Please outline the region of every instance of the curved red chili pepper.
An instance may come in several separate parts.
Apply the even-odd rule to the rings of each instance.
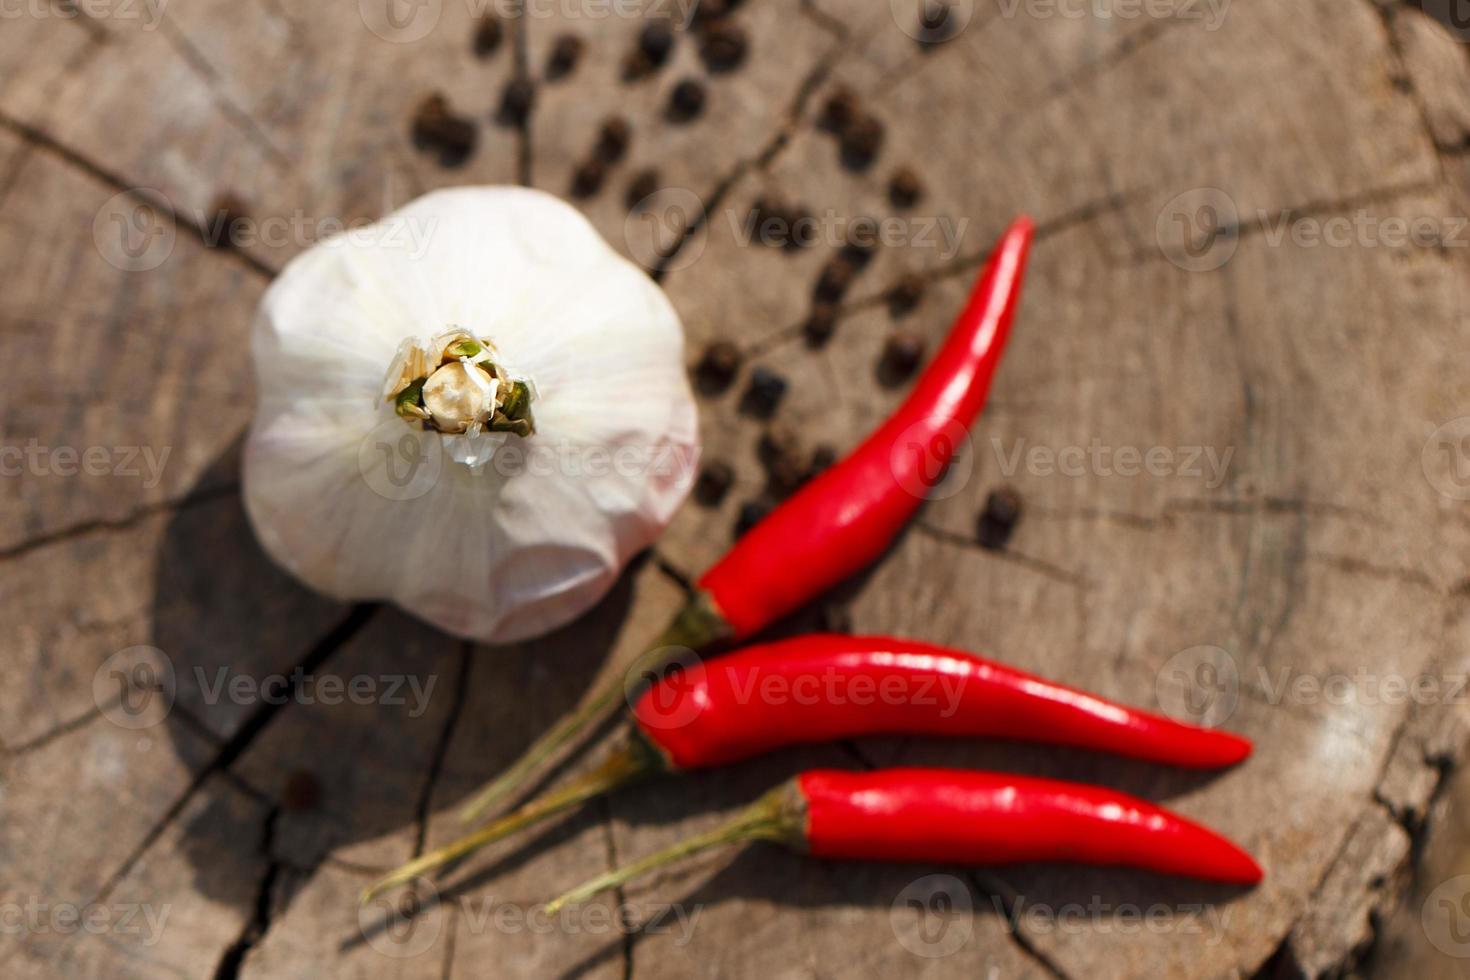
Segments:
[[[1254,884],[1262,878],[1261,869],[1247,853],[1216,833],[1154,805],[1107,788],[1007,774],[930,769],[893,769],[862,773],[827,770],[808,771],[796,780],[807,807],[806,843],[812,855],[831,858],[987,865],[1042,861],[1069,861],[1102,865],[1121,865],[1236,884]]]
[[[1015,314],[1035,225],[1024,215],[1016,219],[1000,239],[943,346],[896,413],[849,456],[806,485],[747,533],[701,578],[696,593],[634,666],[635,675],[664,662],[670,647],[701,648],[722,639],[746,637],[865,568],[888,547],[952,457],[985,400]],[[461,819],[471,821],[515,790],[546,759],[609,714],[625,692],[621,684],[607,686],[540,738],[461,810]]]
[[[744,649],[655,682],[635,703],[631,713],[641,733],[679,769],[724,765],[792,744],[826,742],[866,735],[893,734],[1011,738],[1089,748],[1162,763],[1213,769],[1238,763],[1251,753],[1251,742],[1232,734],[1195,727],[1124,706],[963,652],[905,639],[814,634]]]
[[[757,839],[772,840],[821,858],[974,865],[1061,861],[1135,868],[1247,886],[1261,881],[1262,870],[1246,852],[1214,832],[1155,805],[1107,788],[997,773],[935,769],[890,769],[861,773],[827,770],[808,771],[770,792],[725,825],[593,879],[547,904],[547,915],[685,857],[718,846]]]
[[[1021,216],[1006,230],[950,335],[901,407],[851,455],[816,478],[750,530],[698,583],[739,637],[748,636],[866,567],[885,550],[922,501],[922,490],[933,485],[984,403],[1011,328],[1035,225]]]

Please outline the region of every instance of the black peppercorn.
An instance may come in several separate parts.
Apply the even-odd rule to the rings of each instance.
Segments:
[[[535,98],[535,86],[529,79],[519,78],[510,81],[504,89],[501,102],[495,119],[503,125],[519,126],[524,124],[534,106]]]
[[[925,280],[916,274],[910,273],[903,276],[889,292],[889,306],[891,314],[896,317],[904,315],[913,310],[921,300],[926,287]]]
[[[749,384],[742,397],[740,408],[742,412],[761,418],[770,418],[775,413],[786,393],[788,385],[785,379],[771,369],[764,367],[757,367],[752,371]]]
[[[1007,544],[1021,518],[1022,512],[1022,503],[1018,494],[1011,488],[1004,487],[989,493],[984,510],[979,517],[977,538],[980,546],[993,550],[1003,549]]]
[[[623,204],[627,205],[629,210],[634,210],[644,198],[651,197],[659,191],[659,170],[648,167],[634,174],[634,179],[628,182],[628,190],[623,191]]]
[[[734,530],[736,537],[743,536],[768,515],[773,508],[770,502],[763,500],[753,500],[742,504]]]
[[[503,39],[504,33],[500,19],[493,17],[486,17],[480,23],[475,33],[473,44],[473,50],[476,56],[482,59],[487,58],[498,49]]]
[[[616,116],[607,118],[602,125],[594,153],[607,164],[616,163],[625,155],[631,138],[631,129],[626,119]]]
[[[918,336],[906,331],[899,331],[889,337],[885,344],[879,367],[879,377],[884,384],[891,385],[899,383],[911,376],[923,358],[923,342]]]
[[[769,489],[777,498],[786,496],[798,488],[805,479],[806,467],[801,457],[799,438],[791,428],[779,422],[773,422],[763,433],[758,448],[758,456],[767,473]]]
[[[824,346],[834,335],[837,323],[837,305],[830,302],[819,302],[814,304],[803,327],[803,333],[808,346],[814,348]]]
[[[890,177],[888,192],[890,200],[896,208],[911,208],[923,197],[922,185],[914,170],[909,167],[899,167]]]
[[[696,378],[702,390],[708,393],[717,393],[726,389],[734,379],[741,366],[743,357],[738,347],[729,341],[717,341],[710,344],[706,349],[696,368]]]
[[[625,203],[629,210],[634,209],[640,202],[656,193],[660,187],[660,179],[658,171],[653,168],[648,168],[641,171],[630,181],[625,194]]]
[[[572,196],[578,198],[587,198],[596,194],[601,188],[606,175],[606,167],[602,161],[596,158],[583,162],[574,172],[571,189]]]
[[[820,302],[835,302],[841,299],[855,278],[857,271],[849,260],[839,253],[824,266],[814,290],[814,296]]]
[[[810,214],[805,208],[790,205],[762,196],[752,204],[750,216],[756,239],[760,244],[793,252],[811,243],[815,237],[809,224]]]
[[[437,153],[442,166],[451,167],[462,165],[474,151],[478,138],[478,132],[472,120],[453,114],[444,95],[436,93],[426,98],[419,106],[412,120],[411,135],[415,146],[422,150]]]
[[[870,116],[863,116],[852,121],[841,134],[840,154],[843,165],[851,170],[857,171],[866,169],[872,164],[881,149],[884,137],[884,129],[880,121]]]
[[[583,51],[584,43],[581,38],[571,34],[562,34],[555,41],[546,67],[545,76],[548,81],[555,81],[570,75],[575,68]]]
[[[674,33],[670,24],[662,20],[653,20],[645,26],[639,37],[637,53],[642,55],[649,67],[660,67],[667,61],[675,41]]]
[[[738,25],[726,19],[711,24],[706,28],[700,48],[700,56],[706,67],[712,73],[720,73],[734,70],[744,61],[748,47],[746,32]]]
[[[689,122],[702,113],[706,100],[705,87],[698,81],[691,78],[678,83],[671,93],[666,115],[673,122]]]
[[[730,465],[722,461],[716,460],[708,463],[702,467],[695,484],[693,493],[696,501],[702,505],[710,507],[716,506],[723,501],[734,481],[734,473]]]
[[[838,86],[829,96],[818,119],[818,127],[825,131],[840,135],[846,131],[860,113],[859,101],[855,93],[844,86]]]

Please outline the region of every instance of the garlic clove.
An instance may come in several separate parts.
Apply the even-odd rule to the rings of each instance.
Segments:
[[[487,420],[496,408],[496,391],[499,383],[489,378],[477,367],[457,361],[442,366],[430,376],[423,386],[423,404],[442,432],[464,433],[470,424]]]

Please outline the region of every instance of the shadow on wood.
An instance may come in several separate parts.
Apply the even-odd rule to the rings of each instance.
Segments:
[[[636,560],[602,601],[576,622],[530,644],[493,648],[455,639],[392,608],[367,603],[350,607],[314,594],[272,563],[257,544],[238,496],[211,506],[181,509],[169,523],[156,567],[152,641],[173,663],[177,691],[166,727],[181,757],[197,756],[200,736],[215,746],[215,756],[199,764],[201,805],[191,812],[185,849],[196,870],[196,886],[205,896],[238,898],[224,883],[259,875],[259,852],[298,871],[301,884],[330,852],[410,828],[418,847],[429,810],[453,801],[434,791],[462,710],[488,715],[495,735],[488,745],[461,747],[452,761],[459,778],[447,786],[491,777],[515,758],[544,727],[579,701],[629,611]],[[261,797],[273,810],[262,840],[220,834],[228,793]],[[239,469],[239,441],[201,477],[201,486],[227,484]],[[372,683],[370,695],[353,696],[352,683]]]

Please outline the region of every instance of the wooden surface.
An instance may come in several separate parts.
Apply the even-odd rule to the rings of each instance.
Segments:
[[[1466,961],[1425,940],[1418,909],[1439,881],[1461,811],[1438,801],[1463,752],[1465,707],[1453,684],[1470,666],[1470,514],[1450,464],[1470,461],[1438,428],[1470,413],[1464,361],[1469,325],[1470,62],[1462,37],[1411,6],[1355,0],[1151,4],[1148,16],[1108,16],[1096,6],[980,0],[959,35],[926,51],[874,0],[746,0],[734,17],[751,39],[744,66],[709,77],[689,36],[654,77],[626,84],[619,68],[643,23],[581,3],[532,5],[487,59],[472,54],[475,4],[430,2],[407,43],[357,0],[178,0],[154,5],[32,6],[0,30],[0,353],[13,370],[3,390],[3,446],[46,450],[1,482],[0,902],[43,911],[7,919],[0,968],[7,977],[669,976],[1198,977],[1335,973],[1358,961],[1449,977]],[[455,805],[656,633],[692,575],[727,547],[739,505],[761,494],[760,423],[736,411],[744,381],[700,403],[706,455],[735,465],[737,486],[718,508],[689,504],[659,547],[591,615],[546,640],[501,650],[456,643],[392,609],[347,608],[312,595],[270,565],[253,541],[238,499],[238,451],[253,399],[246,348],[252,311],[271,276],[328,222],[370,218],[435,186],[525,181],[564,196],[609,114],[632,124],[630,153],[583,208],[616,248],[647,256],[649,227],[623,200],[636,172],[659,168],[661,219],[694,200],[706,217],[662,278],[688,329],[691,362],[710,339],[730,339],[792,382],[780,415],[806,447],[853,445],[903,393],[873,380],[884,339],[899,328],[939,338],[995,233],[1023,208],[1041,224],[1020,324],[962,472],[875,571],[781,629],[836,625],[966,646],[1138,705],[1179,710],[1192,703],[1259,746],[1240,770],[1205,779],[1080,753],[895,739],[812,749],[624,793],[459,868],[409,924],[354,901],[373,874],[453,836]],[[702,828],[798,768],[898,763],[984,766],[1110,783],[1216,825],[1260,856],[1269,877],[1249,894],[1112,870],[832,866],[763,847],[710,855],[602,901],[650,925],[631,934],[592,914],[550,925],[525,911],[580,879]],[[849,291],[832,344],[810,351],[799,336],[817,276],[856,215],[965,226],[953,251],[912,240],[883,248]],[[258,679],[297,670],[309,679],[402,676],[432,687],[423,706],[211,698],[218,672]],[[436,89],[479,127],[476,153],[458,169],[412,147],[410,115]],[[876,163],[853,170],[815,117],[837,85],[849,87],[885,130]],[[741,222],[761,196],[801,205],[826,221],[827,239],[795,253],[742,241]],[[1090,462],[1068,476],[1011,454],[1092,446],[1176,451],[1166,475],[1129,475]],[[1018,489],[1027,513],[1007,552],[974,545],[975,516],[1000,484]],[[491,122],[507,82],[535,78],[538,102],[524,128]],[[707,79],[706,111],[686,125],[664,118],[670,91],[685,76]],[[218,248],[210,234],[225,196],[268,238]],[[542,80],[552,43],[567,32],[588,42],[570,77]],[[888,175],[911,165],[927,193],[907,211],[888,202]],[[886,292],[911,272],[927,286],[915,310],[896,319]],[[1381,697],[1375,680],[1442,680],[1436,697]],[[1427,220],[1431,240],[1392,243],[1375,220]],[[60,448],[104,447],[97,472],[72,474]],[[1192,447],[1229,458],[1216,479],[1183,465]],[[1336,245],[1309,236],[1334,217],[1353,222]],[[67,906],[109,917],[96,929],[54,915]],[[133,220],[134,255],[120,249],[118,218]],[[299,219],[277,238],[265,219]],[[1211,205],[1225,233],[1206,241]]]

